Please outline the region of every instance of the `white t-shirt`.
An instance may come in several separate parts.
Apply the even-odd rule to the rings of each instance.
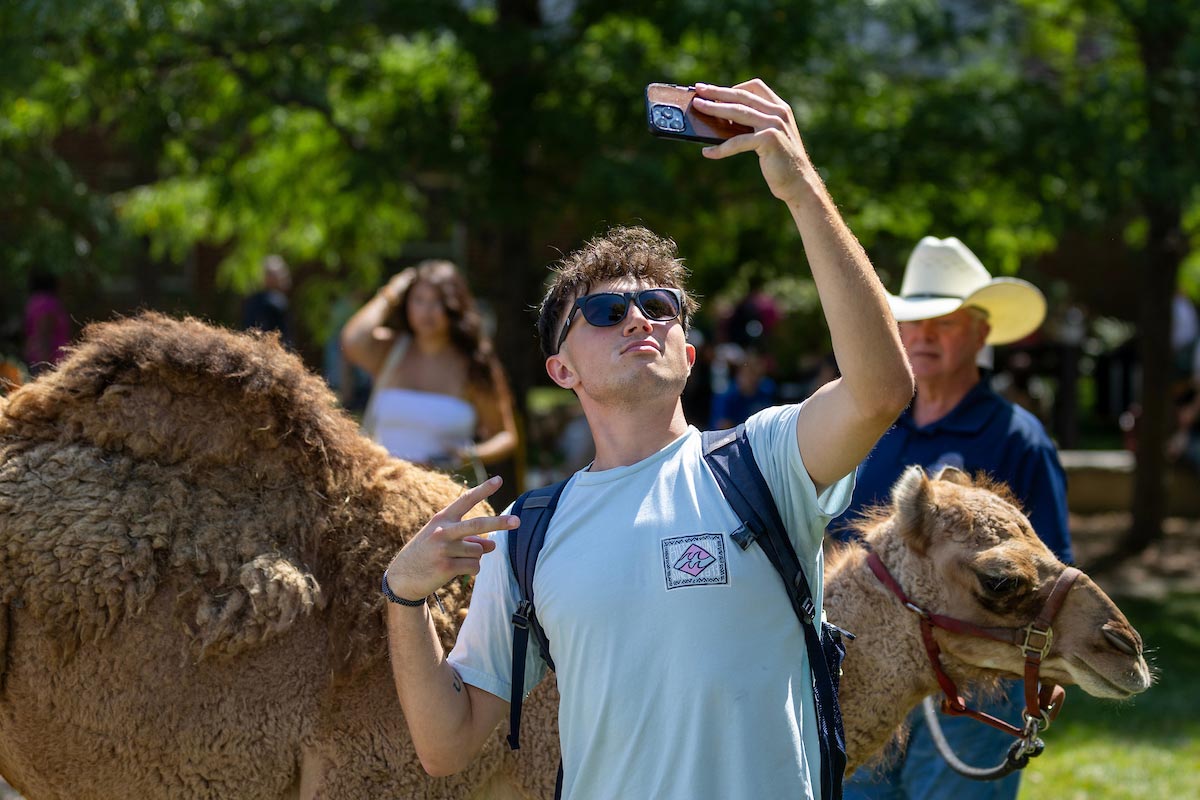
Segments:
[[[728,537],[740,524],[703,461],[699,431],[693,428],[653,456],[630,466],[576,474],[562,495],[539,558],[534,587],[536,606],[557,667],[565,799],[654,798],[658,800],[727,800],[819,796],[819,748],[804,635],[776,572],[758,545],[743,551]],[[847,507],[853,488],[853,472],[817,496],[795,443],[798,405],[767,409],[747,421],[749,439],[819,604],[823,592],[822,537],[825,524]],[[464,681],[507,700],[510,695],[512,616],[520,596],[508,562],[505,533],[497,533],[497,550],[483,558],[470,611],[449,659]],[[545,675],[545,668],[532,644],[527,656],[527,692]]]

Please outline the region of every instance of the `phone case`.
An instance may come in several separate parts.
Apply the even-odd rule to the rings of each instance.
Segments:
[[[750,127],[704,114],[691,107],[695,92],[693,87],[662,83],[651,83],[646,88],[647,124],[652,134],[664,138],[718,144],[734,136],[754,131]]]

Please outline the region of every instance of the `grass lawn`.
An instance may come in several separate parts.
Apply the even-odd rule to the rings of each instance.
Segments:
[[[1125,800],[1137,798],[1200,798],[1200,593],[1175,593],[1162,600],[1116,598],[1119,605],[1143,637],[1148,659],[1157,674],[1156,683],[1146,693],[1127,703],[1113,703],[1091,698],[1075,687],[1068,688],[1068,698],[1060,718],[1044,736],[1046,751],[1025,770],[1019,800]]]

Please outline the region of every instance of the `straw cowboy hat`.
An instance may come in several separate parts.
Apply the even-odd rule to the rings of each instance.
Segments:
[[[899,296],[889,295],[890,306],[897,322],[916,321],[943,316],[965,306],[976,307],[986,312],[991,330],[985,344],[993,345],[1009,343],[1027,336],[1040,326],[1046,315],[1046,301],[1041,291],[1029,282],[1014,278],[993,278],[975,255],[958,238],[939,239],[928,235],[920,240],[907,262]]]

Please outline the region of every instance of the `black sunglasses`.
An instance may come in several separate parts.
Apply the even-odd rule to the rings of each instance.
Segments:
[[[610,327],[618,324],[625,319],[632,300],[647,319],[655,321],[666,321],[680,317],[683,305],[682,290],[670,288],[650,288],[635,291],[615,292],[606,292],[584,295],[576,300],[566,321],[556,346],[556,351],[560,350],[576,315],[581,311],[585,320],[594,327]]]

